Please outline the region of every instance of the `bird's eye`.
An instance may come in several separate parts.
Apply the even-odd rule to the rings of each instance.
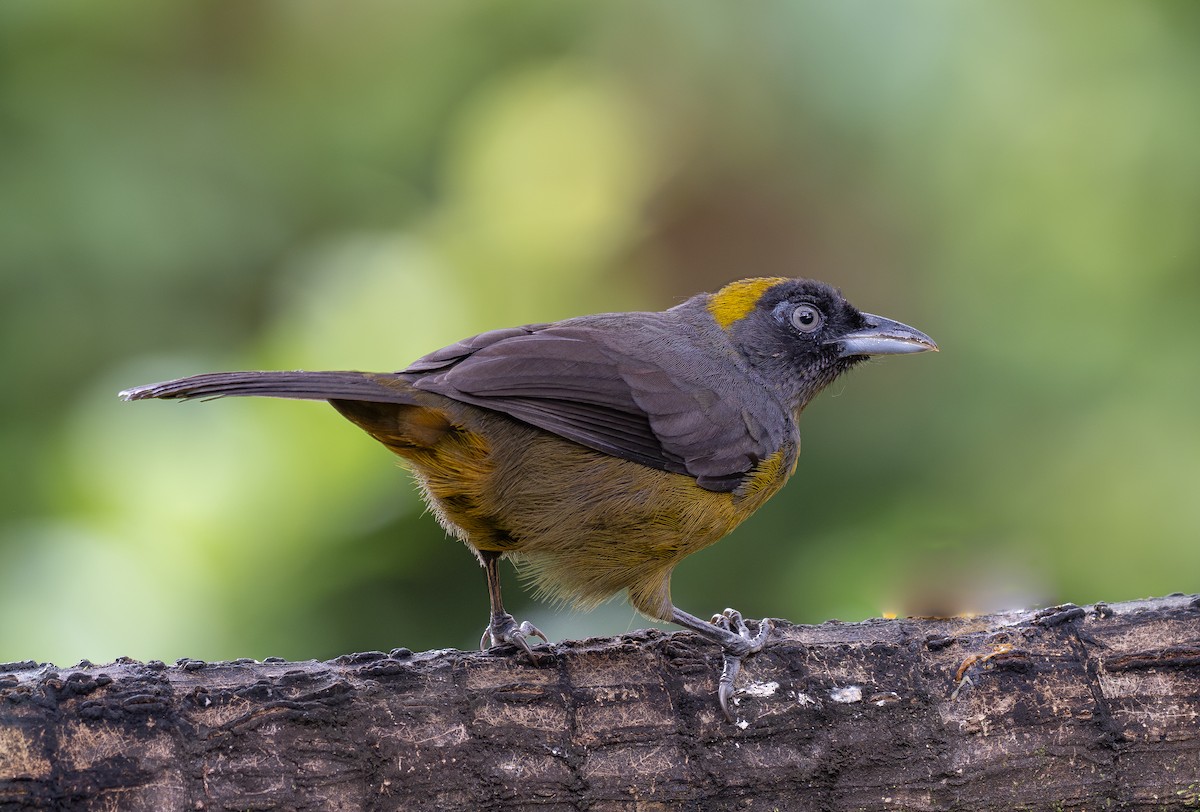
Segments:
[[[801,304],[792,311],[791,320],[794,327],[802,333],[813,333],[821,327],[824,319],[821,311],[812,305]]]

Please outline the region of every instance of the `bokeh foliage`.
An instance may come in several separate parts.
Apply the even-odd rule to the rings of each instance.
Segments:
[[[473,646],[487,614],[482,575],[459,544],[445,540],[388,454],[320,403],[119,404],[117,389],[200,371],[237,368],[398,368],[424,352],[481,330],[610,309],[660,308],[741,275],[809,275],[838,284],[859,307],[913,323],[940,341],[942,354],[875,362],[827,392],[804,416],[805,449],[793,484],[728,540],[686,562],[675,574],[675,601],[699,615],[725,606],[802,621],[1108,599],[1200,589],[1200,376],[1197,371],[1200,240],[1200,6],[1187,2],[952,2],[948,0],[769,2],[122,2],[8,0],[0,5],[0,329],[6,397],[0,400],[0,659],[326,657],[361,648]],[[528,603],[512,579],[509,606],[558,637],[619,632],[643,622],[621,605],[579,616]]]

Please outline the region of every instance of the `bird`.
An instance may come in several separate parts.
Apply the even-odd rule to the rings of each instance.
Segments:
[[[491,612],[479,648],[510,645],[536,663],[543,657],[530,642],[550,645],[545,633],[527,621],[519,623],[502,605],[498,561],[510,558],[531,577],[539,596],[591,608],[623,591],[640,614],[681,626],[721,646],[724,660],[716,699],[726,718],[743,658],[764,650],[773,625],[765,618],[756,629],[731,608],[706,621],[673,605],[670,593],[671,570],[686,557],[725,537],[783,487],[796,469],[800,447],[799,415],[822,389],[868,357],[939,350],[929,336],[903,323],[857,310],[836,288],[817,280],[783,277],[743,278],[662,311],[603,313],[483,332],[427,354],[397,372],[327,371],[256,371],[207,373],[121,391],[124,401],[252,396],[327,401],[336,411],[402,458],[438,523],[474,553],[485,572]]]

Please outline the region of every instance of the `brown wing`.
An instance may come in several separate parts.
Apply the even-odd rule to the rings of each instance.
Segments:
[[[495,331],[470,338],[420,359],[401,372],[415,387],[503,413],[596,450],[659,469],[696,477],[701,486],[714,491],[731,491],[757,463],[779,449],[792,427],[780,404],[748,380],[727,353],[703,351],[688,326],[669,317],[669,313],[627,313],[614,317],[590,317],[554,324]]]

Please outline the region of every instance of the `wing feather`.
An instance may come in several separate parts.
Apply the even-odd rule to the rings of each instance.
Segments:
[[[417,388],[492,409],[597,450],[653,467],[696,477],[701,486],[718,491],[734,490],[744,475],[781,446],[791,423],[779,403],[762,396],[759,387],[728,385],[745,380],[731,353],[705,350],[682,322],[671,323],[668,313],[626,314],[619,324],[596,317],[482,333],[424,357],[400,372]]]

